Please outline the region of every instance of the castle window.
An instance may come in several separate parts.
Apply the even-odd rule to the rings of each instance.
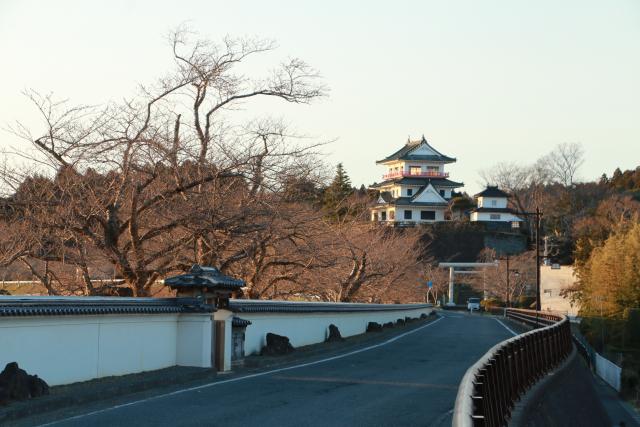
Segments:
[[[501,217],[500,214],[490,214],[490,220],[500,220]]]
[[[410,171],[409,169],[410,175],[420,175],[421,173],[421,167],[419,166],[410,166]]]
[[[412,196],[413,194],[413,189],[407,189],[407,196]]]
[[[440,195],[444,198],[445,196],[445,190],[439,190]]]
[[[421,213],[421,220],[435,220],[435,211],[428,211],[422,210]]]
[[[496,205],[497,207],[497,201],[495,200],[491,200],[491,206],[495,207]]]
[[[404,218],[405,220],[409,220],[412,219],[412,211],[410,210],[404,210]]]

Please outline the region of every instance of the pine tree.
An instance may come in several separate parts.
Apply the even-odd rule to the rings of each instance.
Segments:
[[[341,162],[337,166],[336,174],[330,185],[325,190],[323,200],[323,206],[327,211],[329,216],[335,219],[341,218],[347,213],[346,200],[353,192],[350,180]]]

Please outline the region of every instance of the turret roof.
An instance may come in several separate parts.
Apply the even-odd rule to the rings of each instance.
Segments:
[[[406,145],[394,153],[387,157],[376,162],[377,164],[397,160],[413,160],[434,161],[450,163],[455,162],[457,159],[442,154],[429,144],[423,134],[422,140],[412,141],[407,141]],[[423,154],[410,154],[416,149],[424,144],[428,149],[434,153],[429,155]]]
[[[509,198],[510,196],[509,194],[501,190],[496,186],[487,186],[487,188],[474,196],[475,198],[482,197],[490,197]]]

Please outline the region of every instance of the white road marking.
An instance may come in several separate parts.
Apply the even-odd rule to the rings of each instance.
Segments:
[[[503,322],[496,318],[493,319],[495,320],[499,323],[506,329],[515,336],[515,335],[519,335],[519,334],[515,332],[506,325]]]
[[[223,384],[254,378],[314,365],[340,359],[387,345],[396,341],[399,339],[431,326],[444,318],[440,317],[439,319],[420,327],[389,339],[381,343],[373,345],[339,355],[319,360],[296,365],[253,374],[247,375],[226,380],[208,383],[198,386],[183,389],[142,399],[136,401],[125,403],[102,409],[39,425],[42,427],[54,425],[69,421],[76,420],[113,410],[131,406],[187,392],[199,390]]]

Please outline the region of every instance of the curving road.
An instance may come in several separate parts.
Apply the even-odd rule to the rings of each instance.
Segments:
[[[49,425],[64,426],[252,426],[412,426],[451,425],[451,415],[459,382],[467,368],[496,343],[513,335],[493,317],[455,313],[444,313],[442,318],[384,342],[321,361],[314,361],[242,377],[224,379],[199,387],[114,406],[93,407],[88,415],[80,413]]]

